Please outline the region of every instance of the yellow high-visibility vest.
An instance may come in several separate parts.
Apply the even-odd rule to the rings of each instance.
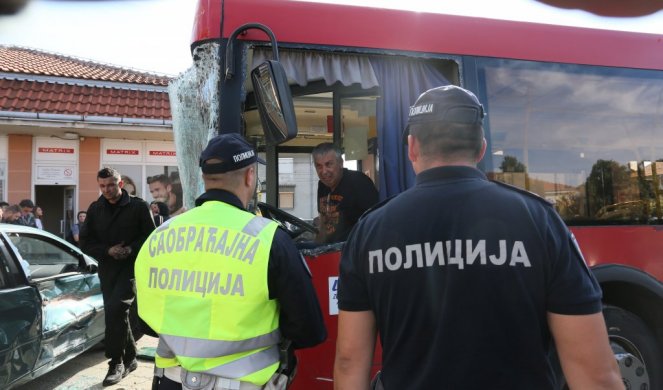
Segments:
[[[141,249],[135,264],[135,272],[139,315],[160,337],[155,360],[156,366],[160,368],[180,366],[189,371],[207,373],[231,379],[250,382],[260,386],[266,383],[279,366],[278,344],[280,340],[278,302],[269,299],[267,275],[271,244],[277,227],[276,223],[218,201],[208,201],[199,206],[165,222],[152,233]]]

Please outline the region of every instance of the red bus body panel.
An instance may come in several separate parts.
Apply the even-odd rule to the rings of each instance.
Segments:
[[[329,277],[337,277],[339,272],[340,252],[332,252],[315,257],[306,257],[307,263],[312,273],[314,286],[319,300],[328,334],[327,340],[322,345],[297,351],[298,363],[297,375],[292,388],[296,390],[315,389],[333,389],[333,367],[335,352],[336,334],[338,315],[330,315],[329,282]]]
[[[592,267],[603,264],[618,264],[627,265],[643,271],[653,276],[659,281],[663,280],[663,262],[660,258],[663,254],[663,225],[635,225],[631,226],[602,226],[572,227],[571,229],[578,241],[586,262]]]
[[[543,61],[650,69],[663,69],[663,35],[634,33],[497,20],[490,19],[354,6],[279,0],[226,0],[223,38],[227,38],[240,25],[253,22],[267,25],[274,33],[278,42],[330,46],[334,46],[459,55],[469,55]],[[192,40],[193,43],[219,38],[221,9],[220,0],[199,0]],[[268,40],[263,32],[251,30],[243,38],[251,40]]]
[[[319,300],[328,334],[327,340],[319,346],[297,351],[299,365],[291,390],[308,390],[312,389],[327,390],[333,389],[333,366],[335,354],[335,348],[337,333],[338,315],[330,315],[330,294],[335,294],[331,287],[330,278],[338,278],[341,251],[336,251],[313,257],[306,257],[307,263],[313,276],[313,283]],[[374,358],[373,374],[377,373],[381,365],[381,348],[378,342]]]
[[[646,69],[663,69],[663,35],[632,33],[559,26],[352,6],[278,0],[225,0],[223,34],[220,34],[221,0],[199,0],[191,46],[221,37],[227,38],[239,26],[248,23],[260,23],[269,27],[280,43],[317,46],[373,49],[385,52],[401,51],[436,54],[463,55]],[[662,225],[656,226],[597,226],[572,228],[588,265],[623,264],[646,272],[659,280],[663,280],[663,261],[659,260],[663,252]],[[296,390],[317,389],[333,389],[333,367],[338,316],[330,313],[331,278],[338,277],[340,251],[307,258],[324,317],[329,336],[326,342],[314,348],[297,351],[299,359],[298,373],[292,388]],[[249,40],[266,41],[267,37],[262,31],[250,30],[240,38]],[[376,349],[374,372],[379,368],[381,360],[381,348]]]

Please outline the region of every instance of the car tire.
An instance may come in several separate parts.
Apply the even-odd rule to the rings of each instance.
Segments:
[[[603,311],[611,346],[617,357],[621,354],[631,354],[634,358],[618,359],[619,364],[622,371],[627,388],[647,388],[651,390],[663,390],[663,356],[657,340],[643,320],[634,314],[621,308],[613,306],[605,306]],[[646,386],[642,387],[642,379],[646,373],[649,378]]]

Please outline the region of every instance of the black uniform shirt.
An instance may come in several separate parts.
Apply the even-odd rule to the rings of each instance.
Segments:
[[[383,348],[383,382],[386,389],[552,389],[554,381],[547,357],[552,342],[545,313],[585,314],[601,312],[600,288],[585,264],[572,235],[548,202],[527,192],[488,181],[481,171],[469,167],[442,167],[426,170],[417,176],[416,185],[363,217],[355,227],[343,250],[339,283],[339,309],[347,311],[374,311]]]
[[[317,204],[319,213],[326,216],[321,222],[325,224],[319,227],[323,233],[325,243],[341,242],[346,240],[352,228],[363,213],[378,202],[378,193],[371,179],[361,172],[349,170],[344,167],[341,180],[333,191],[319,180],[318,185],[318,199]]]
[[[278,228],[272,241],[268,267],[268,287],[270,299],[275,299],[279,300],[280,313],[279,322],[282,336],[292,341],[294,348],[303,348],[317,345],[326,339],[326,332],[320,307],[312,283],[311,278],[303,258],[286,232]],[[196,207],[210,200],[223,202],[244,210],[242,203],[234,194],[223,190],[208,190],[196,200]]]

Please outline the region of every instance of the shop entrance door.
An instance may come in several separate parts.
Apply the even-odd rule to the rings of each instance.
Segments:
[[[41,207],[43,212],[42,222],[45,230],[58,236],[64,238],[74,219],[74,206],[75,186],[51,185],[37,185],[35,188],[35,204]]]

